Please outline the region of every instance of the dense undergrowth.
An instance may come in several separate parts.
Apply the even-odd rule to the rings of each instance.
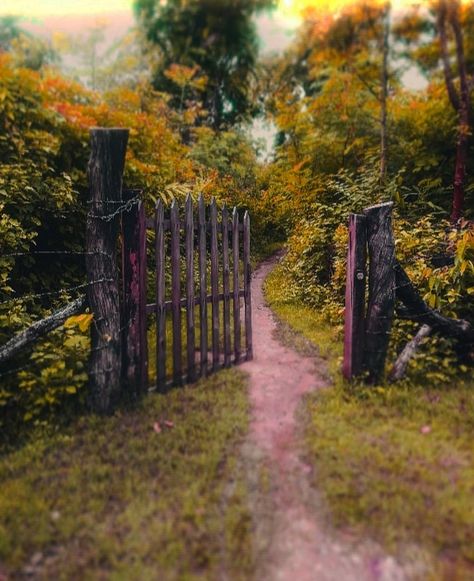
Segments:
[[[124,579],[220,579],[223,569],[231,579],[248,579],[253,565],[246,485],[237,467],[238,449],[248,423],[248,405],[245,374],[235,370],[223,372],[190,387],[174,390],[166,395],[151,395],[134,410],[107,418],[83,418],[55,436],[39,435],[28,445],[0,459],[0,575],[24,575],[48,579],[95,578]]]
[[[343,382],[340,372],[342,344],[336,328],[328,323],[320,312],[287,295],[285,290],[290,283],[285,266],[278,266],[265,283],[267,299],[280,320],[313,344],[327,361],[333,380],[331,387],[312,393],[303,404],[304,430],[303,440],[306,457],[315,467],[315,484],[323,493],[335,523],[339,526],[352,529],[357,535],[370,535],[403,560],[422,562],[436,579],[469,578],[474,569],[474,513],[472,509],[472,496],[474,489],[474,457],[472,443],[474,432],[474,383],[472,379],[447,376],[441,371],[436,381],[412,369],[409,378],[400,384],[367,388],[360,384],[349,385]],[[293,335],[290,342],[298,344]]]

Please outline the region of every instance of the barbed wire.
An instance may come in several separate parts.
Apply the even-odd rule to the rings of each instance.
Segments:
[[[109,282],[114,282],[114,279],[108,278],[102,278],[97,280],[70,287],[62,288],[54,291],[50,291],[39,293],[32,293],[18,297],[13,297],[6,300],[0,301],[0,305],[6,304],[21,300],[29,300],[37,298],[43,298],[47,296],[52,296],[72,292],[86,288],[93,285],[98,284]]]
[[[118,207],[113,213],[104,215],[88,213],[87,216],[89,218],[99,219],[108,222],[114,219],[118,215],[126,212],[130,212],[133,207],[140,202],[141,198],[139,196],[135,196],[135,197],[129,200]]]
[[[19,257],[41,255],[70,255],[85,256],[98,255],[105,256],[110,258],[113,256],[108,253],[101,251],[79,251],[57,250],[46,250],[44,251],[16,252],[14,252],[0,255],[2,258]]]
[[[25,206],[34,206],[35,209],[41,211],[59,214],[70,214],[85,213],[87,209],[82,207],[74,208],[53,208],[39,205],[33,202],[24,201],[20,203],[8,201],[4,201],[0,200],[0,204],[2,204],[7,207],[10,206],[15,206],[21,208]]]

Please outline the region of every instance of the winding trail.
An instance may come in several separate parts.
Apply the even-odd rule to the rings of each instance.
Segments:
[[[331,530],[320,498],[310,483],[312,468],[302,460],[298,438],[297,409],[303,396],[310,391],[326,387],[324,363],[310,357],[306,357],[282,345],[276,336],[277,325],[272,312],[265,302],[262,283],[277,261],[275,257],[262,264],[255,274],[252,281],[253,313],[254,360],[243,365],[250,377],[250,394],[252,410],[252,421],[246,449],[253,455],[252,479],[258,479],[254,472],[265,467],[268,494],[254,500],[255,527],[260,538],[257,549],[258,563],[256,577],[257,581],[400,581],[406,577],[394,558],[385,556],[377,545],[369,543],[355,545],[349,535]]]

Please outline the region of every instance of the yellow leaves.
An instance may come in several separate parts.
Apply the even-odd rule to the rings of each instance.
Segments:
[[[78,327],[81,332],[86,332],[89,328],[92,322],[93,318],[93,314],[83,314],[79,315],[70,317],[66,320],[64,324],[64,328],[69,329],[76,327]]]
[[[190,86],[198,90],[202,91],[206,88],[208,79],[205,75],[196,76],[200,70],[200,66],[189,67],[173,63],[164,73],[167,78],[169,79],[182,89]]]

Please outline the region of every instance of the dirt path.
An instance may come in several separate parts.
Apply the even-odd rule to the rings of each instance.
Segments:
[[[272,259],[262,264],[255,274],[252,283],[254,314],[253,319],[255,358],[242,367],[250,374],[251,402],[253,413],[249,439],[246,446],[253,456],[253,473],[265,467],[264,476],[252,474],[250,478],[264,480],[269,493],[253,501],[258,540],[259,563],[256,577],[257,581],[329,581],[400,580],[406,578],[393,558],[385,556],[374,546],[354,546],[350,539],[328,529],[323,508],[315,490],[310,485],[311,467],[300,458],[301,449],[298,444],[298,428],[295,413],[303,395],[325,385],[323,364],[283,346],[278,340],[275,333],[277,326],[271,310],[266,306],[262,288],[264,279],[274,266],[277,259]]]

